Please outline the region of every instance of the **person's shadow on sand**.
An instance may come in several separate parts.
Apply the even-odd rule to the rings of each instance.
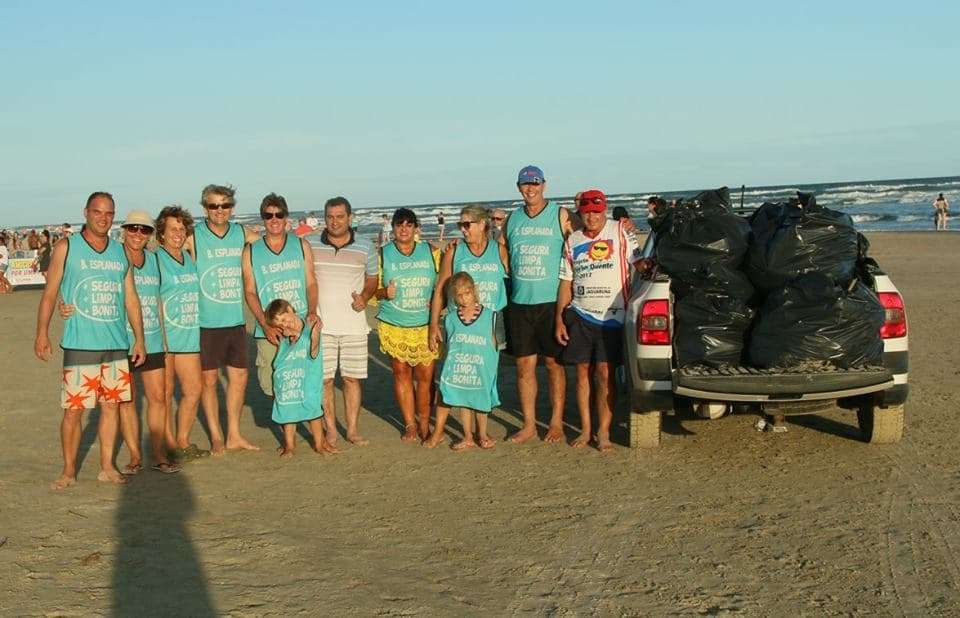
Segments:
[[[113,562],[112,587],[112,614],[118,616],[178,615],[183,616],[215,616],[216,612],[208,592],[208,583],[187,529],[187,521],[196,507],[186,472],[165,475],[146,470],[136,481],[122,487],[120,501],[116,516],[117,553]]]

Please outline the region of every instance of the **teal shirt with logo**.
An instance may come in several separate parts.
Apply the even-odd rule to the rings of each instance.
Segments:
[[[306,316],[307,304],[304,254],[300,239],[292,234],[285,234],[283,248],[277,253],[272,252],[263,237],[251,245],[250,253],[251,265],[261,308],[265,311],[270,302],[280,297],[290,302],[295,312],[302,318]],[[264,338],[265,334],[258,322],[254,334],[254,338]]]
[[[323,395],[323,361],[322,342],[316,358],[310,355],[311,341],[311,328],[305,325],[298,339],[292,343],[285,337],[281,338],[279,347],[273,362],[273,386],[274,400],[272,412],[272,421],[281,424],[294,423],[315,419],[323,415],[322,403]]]
[[[444,319],[444,325],[446,333],[446,353],[442,367],[439,387],[443,402],[449,406],[459,406],[482,412],[489,412],[500,403],[497,384],[499,353],[494,335],[494,310],[484,307],[473,322],[465,325],[455,307],[450,307]]]
[[[384,299],[380,301],[377,318],[385,323],[402,327],[420,327],[429,323],[430,303],[437,277],[437,270],[431,247],[427,242],[416,242],[410,255],[404,255],[392,241],[382,248],[381,255],[382,287],[387,287],[391,281],[395,284],[396,294],[394,299]]]
[[[64,331],[61,345],[64,349],[97,351],[102,350],[127,350],[129,346],[124,282],[129,263],[121,244],[109,239],[103,251],[97,251],[87,242],[82,232],[69,237],[63,277],[60,286],[60,294],[65,303],[74,306],[74,313],[64,323]]]
[[[479,300],[482,305],[496,311],[502,310],[507,305],[507,299],[505,281],[506,274],[500,256],[498,243],[492,240],[488,240],[487,245],[482,254],[478,256],[473,254],[466,242],[458,242],[454,250],[454,256],[452,266],[452,273],[467,272],[474,280]]]
[[[560,206],[548,201],[544,208],[539,214],[532,218],[528,216],[524,207],[519,208],[510,214],[506,226],[506,240],[510,258],[510,267],[512,284],[511,301],[520,304],[536,304],[556,302],[559,283],[559,267],[563,252],[564,237],[560,221]]]
[[[144,251],[144,261],[141,267],[132,262],[134,280],[141,307],[144,336],[144,343],[147,354],[164,353],[163,333],[159,309],[160,301],[160,277],[159,266],[156,255],[150,251]],[[127,323],[128,336],[131,352],[134,342],[134,333]]]
[[[199,279],[196,267],[190,255],[186,251],[182,251],[182,262],[176,259],[161,247],[157,252],[160,275],[160,293],[163,315],[163,323],[167,347],[165,351],[173,353],[199,353]]]
[[[219,328],[232,327],[244,324],[244,319],[242,303],[243,293],[241,262],[242,252],[245,242],[245,233],[242,225],[231,222],[227,231],[222,237],[210,230],[208,223],[205,221],[194,229],[194,246],[200,283],[200,326],[204,328]]]

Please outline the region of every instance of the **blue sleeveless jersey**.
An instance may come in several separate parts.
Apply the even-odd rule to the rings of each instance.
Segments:
[[[282,298],[290,302],[295,312],[302,318],[306,316],[307,306],[304,255],[300,239],[292,234],[286,234],[283,246],[279,253],[275,253],[268,247],[264,238],[253,243],[250,250],[251,264],[261,308],[265,311],[267,307],[274,299]],[[255,339],[266,337],[258,322],[254,334]]]
[[[157,252],[160,275],[160,292],[163,314],[163,322],[167,346],[166,351],[173,353],[199,353],[199,279],[196,267],[191,257],[186,251],[182,251],[183,263],[178,261],[161,247]]]
[[[445,316],[444,323],[446,334],[446,352],[440,378],[440,390],[443,401],[446,405],[464,407],[487,413],[500,404],[497,385],[499,354],[493,334],[494,324],[494,312],[488,308],[483,308],[475,321],[468,325],[461,320],[456,309],[451,307]]]
[[[200,279],[200,326],[204,328],[220,328],[237,326],[244,324],[244,319],[242,303],[243,293],[241,262],[242,251],[245,243],[245,234],[242,225],[231,222],[225,235],[221,237],[210,230],[206,221],[194,229],[194,245],[198,272]]]
[[[150,251],[144,251],[144,264],[139,267],[132,263],[135,284],[140,301],[144,334],[144,343],[147,354],[164,353],[163,334],[159,311],[160,297],[160,276],[159,267],[156,255]],[[134,341],[133,330],[127,325],[129,343],[131,351]]]
[[[75,307],[74,313],[64,323],[64,330],[61,347],[74,350],[127,350],[130,344],[127,333],[124,281],[129,263],[121,244],[109,239],[103,251],[99,252],[89,245],[81,232],[68,237],[68,248],[60,291],[63,301]]]
[[[523,207],[517,209],[510,214],[506,227],[506,240],[509,253],[512,284],[511,301],[520,304],[538,304],[556,301],[559,282],[559,267],[563,253],[564,238],[559,218],[560,206],[548,201],[545,207],[536,217],[530,218]]]
[[[323,393],[323,361],[322,342],[315,359],[310,357],[311,337],[309,326],[305,325],[298,340],[292,343],[285,337],[281,338],[279,347],[273,363],[273,384],[274,400],[271,419],[278,424],[295,423],[315,419],[323,415],[322,403]]]
[[[392,241],[383,247],[381,253],[382,287],[387,287],[392,280],[396,288],[395,298],[391,300],[386,299],[380,300],[377,318],[385,323],[402,327],[420,327],[429,323],[430,302],[437,277],[437,269],[429,243],[417,242],[412,253],[408,256],[403,254]]]
[[[465,242],[458,242],[455,250],[451,273],[466,272],[471,275],[475,282],[479,301],[484,306],[497,311],[503,310],[507,303],[505,281],[506,273],[500,258],[498,243],[489,239],[483,253],[479,257],[473,254]]]

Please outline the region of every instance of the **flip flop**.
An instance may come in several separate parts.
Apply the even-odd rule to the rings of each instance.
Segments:
[[[128,464],[122,467],[120,473],[126,476],[133,476],[138,474],[143,471],[143,466],[140,464]]]
[[[190,457],[194,459],[198,459],[212,456],[211,455],[211,451],[209,450],[200,449],[195,443],[191,443],[185,450]]]
[[[156,471],[160,472],[164,474],[172,474],[180,472],[182,469],[180,466],[172,463],[164,462],[154,464],[151,468]]]

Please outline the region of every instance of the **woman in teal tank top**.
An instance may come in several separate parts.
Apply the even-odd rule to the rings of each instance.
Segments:
[[[165,360],[165,389],[167,405],[172,406],[175,378],[180,384],[181,393],[176,420],[176,447],[174,454],[177,460],[187,460],[209,455],[209,451],[201,450],[188,440],[196,418],[202,387],[199,348],[199,279],[194,261],[184,248],[187,238],[193,231],[193,219],[190,213],[178,206],[168,206],[161,211],[156,220],[156,231],[160,247],[157,251],[160,274],[161,311],[163,318],[167,354]],[[168,414],[169,429],[173,433],[173,414]]]
[[[440,400],[437,406],[436,427],[424,446],[433,448],[444,439],[444,426],[451,407],[460,406],[464,438],[451,447],[458,451],[479,445],[483,449],[493,448],[496,442],[487,434],[487,414],[500,403],[497,386],[499,356],[492,310],[479,304],[474,282],[468,273],[460,272],[450,277],[449,289],[450,307],[445,317],[446,351],[439,382]],[[475,417],[477,425],[477,442],[473,438],[473,423]]]
[[[430,304],[437,276],[434,248],[428,243],[415,240],[421,226],[416,215],[411,209],[401,208],[393,213],[392,226],[394,241],[383,246],[380,255],[380,285],[375,296],[380,300],[378,314],[378,335],[381,351],[390,357],[394,379],[394,394],[405,425],[401,439],[405,443],[428,438],[430,408],[435,362],[439,354],[428,345],[428,325],[430,317]]]
[[[504,245],[489,239],[489,210],[484,207],[473,205],[462,209],[458,224],[464,239],[450,242],[443,255],[431,305],[429,342],[434,346],[440,344],[440,314],[445,304],[444,288],[451,276],[457,272],[467,272],[475,283],[479,302],[496,313],[495,323],[499,336],[497,341],[504,342],[501,313],[507,302],[505,280],[509,272],[507,251]]]
[[[283,427],[284,444],[278,450],[281,457],[292,457],[295,447],[296,423],[307,422],[314,440],[314,450],[318,453],[338,453],[337,449],[325,440],[323,426],[323,360],[320,322],[314,322],[310,330],[306,331],[304,321],[289,302],[283,299],[274,299],[264,311],[267,324],[278,328],[281,332],[280,346],[273,361],[273,385],[274,400],[271,419]]]

